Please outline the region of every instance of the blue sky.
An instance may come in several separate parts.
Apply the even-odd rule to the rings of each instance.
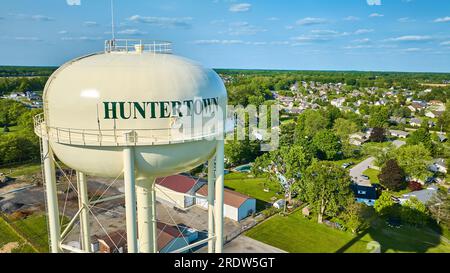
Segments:
[[[450,72],[450,1],[444,0],[241,0],[115,0],[116,38],[156,39],[173,41],[175,53],[198,61],[209,67],[220,68],[346,70],[421,71]],[[110,0],[0,0],[0,64],[15,65],[59,65],[77,56],[102,50],[104,40],[111,38]]]

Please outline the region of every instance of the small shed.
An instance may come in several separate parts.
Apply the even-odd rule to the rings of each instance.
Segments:
[[[308,217],[310,216],[311,212],[309,206],[307,206],[303,208],[302,211],[303,216]]]

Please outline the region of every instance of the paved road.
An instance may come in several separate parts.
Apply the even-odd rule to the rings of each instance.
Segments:
[[[370,168],[370,166],[372,166],[375,159],[374,157],[369,157],[369,158],[356,165],[351,169],[350,170],[350,175],[353,181],[354,181],[358,184],[362,185],[366,185],[370,186],[371,184],[369,180],[366,180],[362,178],[363,172]]]
[[[224,246],[223,252],[226,253],[286,253],[285,251],[253,239],[243,235],[241,235],[230,242]],[[205,247],[196,252],[201,253],[207,253],[207,247]]]

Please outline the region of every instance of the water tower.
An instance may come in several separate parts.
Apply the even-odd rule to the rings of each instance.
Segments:
[[[171,44],[167,42],[147,42],[139,40],[114,40],[106,41],[104,51],[75,59],[63,65],[49,78],[44,91],[44,113],[35,118],[35,132],[41,138],[51,251],[90,252],[89,205],[86,176],[111,177],[123,176],[124,181],[126,226],[128,253],[157,253],[155,194],[154,179],[190,170],[208,161],[208,237],[195,245],[208,243],[208,251],[221,253],[223,245],[223,194],[224,140],[223,135],[227,96],[223,82],[215,72],[189,60],[171,54]],[[67,166],[77,171],[79,210],[63,232],[60,226],[55,174],[55,156]],[[81,250],[62,243],[63,235],[77,219],[80,223],[81,239]]]

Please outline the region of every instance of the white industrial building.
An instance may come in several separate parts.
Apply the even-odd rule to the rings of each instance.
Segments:
[[[246,218],[255,212],[256,212],[256,199],[250,197],[240,193],[233,191],[229,189],[224,189],[224,216],[232,220],[236,221],[240,221]],[[208,208],[208,203],[206,199],[208,191],[208,186],[204,184],[197,192],[196,204],[200,207],[206,209]]]
[[[157,178],[155,182],[155,188],[157,200],[164,203],[177,207],[177,208],[186,209],[194,205],[195,199],[194,195],[197,190],[207,182],[195,178],[183,175],[174,175],[162,178]]]

